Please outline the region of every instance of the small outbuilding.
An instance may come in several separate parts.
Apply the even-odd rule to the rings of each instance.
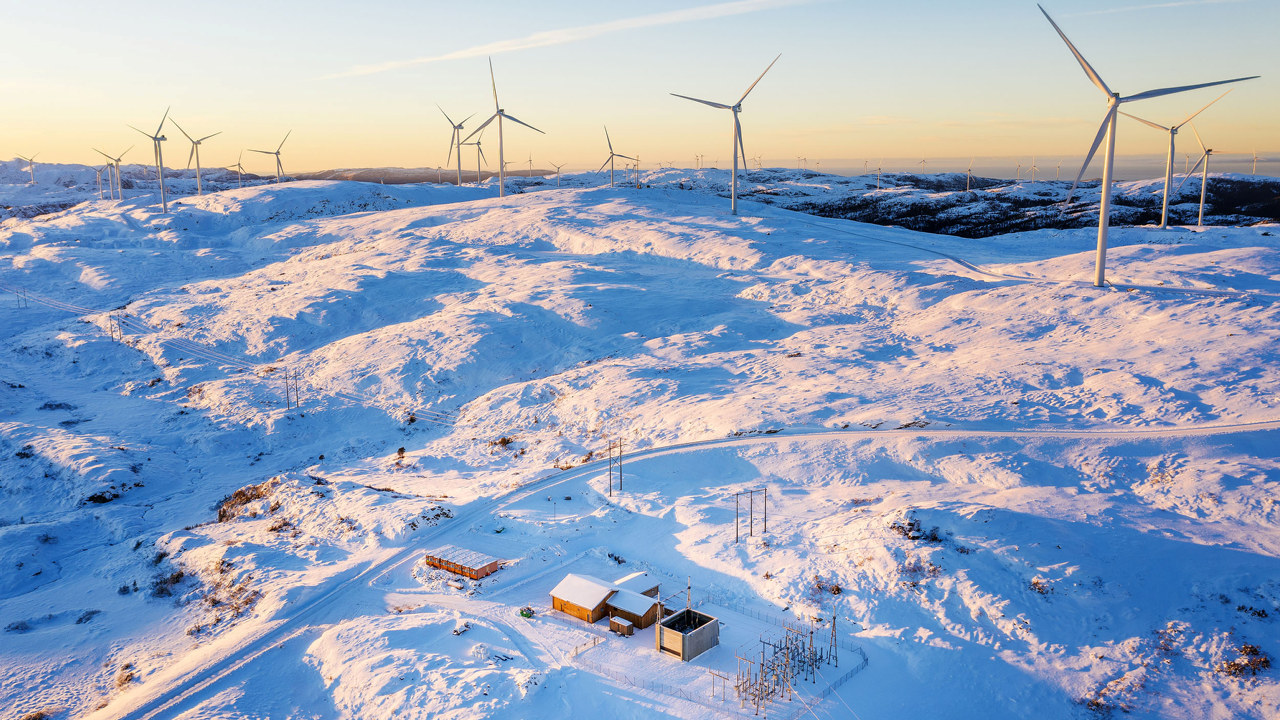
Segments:
[[[500,566],[500,560],[482,553],[450,545],[445,545],[426,553],[424,559],[425,564],[473,579],[479,579],[487,576],[498,570]]]
[[[657,620],[658,608],[658,602],[656,598],[625,589],[618,589],[613,592],[606,602],[606,607],[611,618],[625,618],[637,628],[643,629],[649,627]]]
[[[629,621],[620,617],[612,617],[610,620],[610,630],[622,636],[632,636],[634,633],[634,625]]]
[[[608,614],[606,602],[614,591],[611,584],[590,576],[570,573],[551,592],[553,610],[558,610],[589,623],[595,623]]]
[[[683,661],[690,661],[718,644],[719,621],[715,617],[690,609],[683,609],[660,621],[656,626],[655,635],[656,650],[676,657]]]

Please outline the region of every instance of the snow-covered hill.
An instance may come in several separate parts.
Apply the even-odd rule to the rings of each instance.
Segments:
[[[1274,624],[1280,611],[1280,395],[1277,228],[1115,229],[1107,289],[1092,288],[1092,230],[1043,230],[976,241],[817,217],[750,202],[733,218],[715,194],[679,190],[679,182],[642,189],[541,188],[498,200],[488,188],[300,181],[180,199],[166,217],[140,200],[102,201],[0,225],[0,286],[7,294],[0,371],[1,705],[14,717],[44,709],[54,717],[557,717],[601,712],[624,718],[737,714],[737,701],[710,700],[709,669],[734,674],[736,652],[756,652],[773,619],[835,618],[842,647],[859,647],[870,663],[825,698],[819,692],[857,665],[854,650],[771,713],[864,718],[903,714],[966,717],[1086,716],[1120,709],[1135,717],[1271,717],[1280,711],[1280,683],[1263,662],[1280,651]],[[622,640],[551,610],[547,593],[567,571],[613,577],[640,568],[660,579],[664,598],[693,582],[692,600],[724,621],[721,646],[686,665],[654,653],[650,631]],[[487,552],[507,565],[484,581],[460,581],[419,564],[423,552],[445,542]],[[734,521],[735,492],[768,488],[769,532]],[[626,450],[622,488],[610,483],[601,454],[618,438]]]

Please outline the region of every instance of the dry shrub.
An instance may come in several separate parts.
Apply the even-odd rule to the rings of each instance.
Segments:
[[[250,485],[239,489],[222,500],[217,506],[217,522],[226,522],[238,516],[241,510],[245,505],[268,496],[280,483],[274,478],[255,485]]]

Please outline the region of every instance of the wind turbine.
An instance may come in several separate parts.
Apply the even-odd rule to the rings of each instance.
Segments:
[[[719,109],[731,110],[733,117],[733,134],[732,138],[733,170],[731,182],[731,214],[737,215],[737,176],[739,152],[745,165],[746,157],[743,145],[739,115],[743,101],[780,57],[780,53],[752,84],[747,89],[736,103],[732,106],[673,93],[674,96],[700,103]]]
[[[94,168],[96,176],[97,191],[100,199],[102,199],[102,175],[104,171],[108,173],[108,186],[110,186],[110,164]]]
[[[131,146],[123,152],[118,157],[113,157],[95,148],[94,150],[108,159],[115,170],[115,188],[119,199],[123,199],[122,190],[120,164],[123,157],[131,150],[133,146]],[[110,175],[109,177],[109,186],[110,188]]]
[[[447,166],[452,159],[456,147],[457,153],[457,185],[461,186],[462,182],[461,177],[462,168],[461,147],[461,132],[466,122],[470,120],[474,113],[466,118],[460,123],[455,123],[437,103],[437,106],[451,126],[451,137],[448,157],[446,161]]]
[[[527,177],[530,178],[532,177],[532,168],[533,164],[532,161],[531,152],[528,159],[528,167],[529,165]]]
[[[489,62],[493,94],[495,105],[495,113],[474,131],[467,139],[481,132],[492,122],[496,119],[498,123],[499,145],[499,197],[503,197],[505,193],[505,168],[503,138],[503,126],[502,119],[506,119],[529,128],[541,134],[546,133],[506,113],[499,104],[491,57]]]
[[[28,168],[30,175],[30,184],[35,186],[36,182],[34,171],[34,159],[38,156],[38,152],[29,157],[18,155],[19,158],[28,162]]]
[[[1060,173],[1062,162],[1058,161],[1055,172],[1055,181],[1060,180]]]
[[[487,165],[487,159],[484,157],[481,145],[482,136],[477,138],[474,142],[467,143],[465,142],[461,143],[460,146],[473,145],[476,147],[477,157],[477,169],[476,184],[480,185],[482,181],[482,172],[481,165],[482,159]]]
[[[557,187],[560,187],[560,171],[564,164],[558,164],[552,163],[553,167],[555,167],[556,173]]]
[[[1197,225],[1198,227],[1203,225],[1204,208],[1206,195],[1209,159],[1215,152],[1213,148],[1206,147],[1195,128],[1194,124],[1191,125],[1194,135],[1203,152],[1200,158],[1187,176],[1178,187],[1179,190],[1186,181],[1195,171],[1203,166],[1198,218]]]
[[[609,157],[601,165],[598,172],[602,171],[607,164],[610,169],[610,188],[614,187],[614,162],[615,158],[621,158],[629,160],[636,160],[634,158],[616,153],[613,149],[611,144],[611,140],[607,131],[607,125],[604,129],[610,153]]]
[[[1019,162],[1016,167],[1016,181],[1020,183],[1021,181],[1021,163]]]
[[[167,202],[163,174],[162,151],[161,143],[167,140],[166,136],[159,135],[167,118],[169,109],[167,107],[165,113],[154,135],[149,135],[145,132],[133,126],[128,126],[152,140],[156,162],[157,174],[159,183],[160,195],[162,206],[162,213],[167,213]]]
[[[1160,229],[1167,229],[1168,210],[1170,199],[1170,192],[1173,174],[1173,166],[1175,150],[1175,141],[1178,130],[1231,91],[1228,90],[1185,119],[1180,123],[1166,127],[1122,111],[1122,114],[1154,129],[1159,130],[1168,134],[1169,144],[1166,166],[1166,170]]]
[[[877,182],[877,190],[881,190],[881,180],[882,164],[882,160],[877,166],[876,176]]]
[[[1035,156],[1033,156],[1032,161],[1030,168],[1030,174],[1031,184],[1034,185],[1035,181],[1035,173],[1040,168],[1036,165]]]
[[[971,161],[966,171],[966,192],[970,192],[972,172],[972,168],[974,163],[974,158],[971,157]]]
[[[234,167],[237,171],[237,178],[238,188],[243,186],[242,183],[243,168],[242,164],[243,150],[241,150]]]
[[[277,183],[280,183],[283,175],[283,167],[281,159],[281,150],[284,144],[291,133],[290,129],[275,151],[269,151],[249,149],[253,152],[275,156],[277,179]]]
[[[1125,97],[1111,90],[1043,8],[1037,5],[1075,57],[1087,76],[1107,96],[1108,110],[1067,199],[1069,203],[1085,171],[1103,140],[1108,142],[1105,150],[1094,285],[1100,288],[1105,281],[1105,258],[1107,246],[1114,162],[1115,138],[1117,114],[1122,103],[1138,101],[1192,90],[1251,79],[1258,76],[1244,77],[1185,86],[1181,86],[1151,90]]]
[[[173,123],[192,144],[192,149],[189,155],[188,166],[189,169],[192,157],[194,157],[196,165],[197,195],[202,195],[201,172],[201,166],[199,154],[199,148],[202,142],[221,133],[221,131],[212,134],[201,138],[197,140],[191,137],[174,119],[170,118],[169,121]]]
[[[922,169],[922,174],[926,173],[927,167],[927,162],[924,158],[918,163],[921,165]]]

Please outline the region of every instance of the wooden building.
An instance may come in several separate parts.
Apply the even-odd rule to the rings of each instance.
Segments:
[[[425,564],[473,579],[479,579],[487,576],[498,570],[500,566],[500,560],[484,554],[451,545],[446,545],[426,553],[424,559]]]
[[[609,597],[606,602],[606,607],[611,618],[623,618],[631,622],[636,628],[643,629],[649,627],[657,620],[658,610],[658,599],[626,589],[616,589]]]
[[[593,577],[570,573],[551,592],[553,608],[589,623],[595,623],[608,614],[606,602],[614,591],[611,584]]]

